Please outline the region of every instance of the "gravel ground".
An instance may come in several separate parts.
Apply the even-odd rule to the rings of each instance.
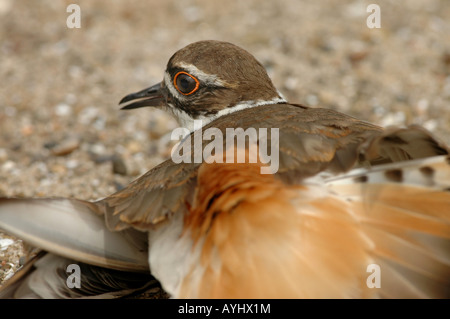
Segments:
[[[112,193],[168,157],[170,153],[169,134],[178,124],[162,111],[147,108],[131,111],[119,111],[118,102],[123,96],[160,81],[168,58],[178,49],[189,43],[204,39],[224,40],[240,45],[255,55],[267,68],[276,86],[290,101],[313,106],[329,107],[381,125],[421,124],[450,144],[450,6],[447,0],[376,1],[381,9],[381,29],[368,29],[366,7],[373,1],[297,1],[293,0],[261,1],[253,0],[199,1],[95,1],[79,0],[74,2],[81,7],[81,28],[68,29],[66,7],[75,1],[50,1],[0,0],[0,196],[70,196],[85,199],[95,199]],[[21,242],[0,231],[0,283],[17,269],[23,251]]]

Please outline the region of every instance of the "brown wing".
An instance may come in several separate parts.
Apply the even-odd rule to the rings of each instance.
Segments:
[[[103,205],[107,226],[112,230],[122,230],[131,227],[141,230],[149,230],[152,226],[164,221],[175,212],[182,212],[186,209],[186,205],[192,197],[191,195],[196,178],[195,177],[198,164],[192,163],[193,164],[185,163],[176,164],[169,159],[140,177],[125,188],[118,192],[101,200],[98,204]]]
[[[412,125],[406,128],[397,128],[393,127],[385,130],[382,134],[373,136],[364,143],[361,147],[365,160],[369,162],[373,165],[409,160],[449,154],[449,147],[439,140],[429,132],[422,127],[416,125]]]
[[[345,172],[361,162],[389,162],[397,159],[390,155],[399,146],[389,144],[392,152],[384,152],[387,139],[381,138],[382,128],[329,109],[310,108],[299,105],[277,104],[242,110],[233,114],[238,116],[224,116],[204,127],[203,131],[216,126],[225,136],[226,128],[256,128],[279,129],[279,141],[272,139],[272,135],[268,134],[268,150],[274,142],[279,150],[279,166],[277,176],[287,183],[297,182],[306,177],[328,170],[334,173]],[[122,190],[104,199],[100,204],[104,206],[109,229],[120,230],[131,226],[141,230],[146,230],[163,221],[172,214],[184,211],[191,204],[199,163],[185,163],[175,164],[170,158],[144,175]],[[430,135],[424,131],[416,134],[427,137]],[[192,151],[194,139],[186,139],[185,143],[192,143]],[[430,136],[428,143],[437,144]],[[212,141],[204,140],[203,148]],[[412,154],[411,158],[424,154]]]
[[[314,175],[326,169],[334,171],[345,171],[352,167],[358,158],[358,146],[370,137],[382,133],[382,128],[330,109],[310,108],[299,105],[272,105],[245,110],[240,112],[237,122],[234,117],[222,117],[219,124],[214,122],[204,128],[216,126],[223,131],[227,128],[240,127],[245,129],[252,127],[258,130],[262,128],[279,129],[279,140],[275,142],[269,134],[268,148],[279,141],[279,165],[278,176],[287,182],[291,182]],[[254,121],[257,116],[258,122]]]

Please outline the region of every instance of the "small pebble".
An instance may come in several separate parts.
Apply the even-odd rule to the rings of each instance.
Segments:
[[[67,173],[67,167],[65,165],[59,164],[58,165],[57,163],[50,166],[50,170],[54,173],[59,175],[63,175]]]
[[[288,77],[284,82],[284,86],[287,90],[291,90],[291,91],[297,88],[298,84],[298,78],[294,77]]]
[[[318,105],[319,101],[317,96],[313,94],[308,94],[306,97],[306,102],[308,106],[314,106]]]
[[[21,130],[22,135],[26,137],[32,135],[34,131],[34,129],[32,125],[24,125]]]
[[[79,139],[74,138],[70,138],[66,140],[65,140],[57,145],[51,149],[51,153],[56,156],[62,156],[67,155],[79,148],[80,144],[80,143]]]
[[[363,51],[353,52],[348,55],[348,58],[352,64],[355,64],[362,61],[363,60],[369,55],[369,51],[365,50]]]
[[[19,261],[19,265],[22,266],[26,263],[27,259],[27,256],[23,255],[24,256],[20,256]]]
[[[1,166],[2,170],[6,171],[6,172],[10,171],[14,169],[16,165],[13,161],[7,160],[9,161],[7,161]]]
[[[127,175],[127,170],[126,165],[122,158],[119,156],[114,156],[112,162],[113,166],[112,164],[113,173],[123,175]]]
[[[7,149],[1,148],[0,149],[0,162],[3,162],[7,160],[8,158],[8,154],[6,150]]]
[[[72,107],[69,105],[65,103],[59,103],[55,108],[55,114],[58,116],[63,117],[68,116],[72,114]]]
[[[79,164],[79,161],[78,161],[74,159],[70,160],[69,160],[65,163],[66,167],[67,168],[72,170],[73,169],[77,168]]]
[[[0,239],[0,251],[3,251],[7,249],[10,245],[14,244],[14,241],[12,239],[6,238],[2,238],[4,239]]]
[[[106,151],[106,149],[104,145],[99,143],[95,144],[90,145],[89,150],[89,152],[95,155],[105,155]]]
[[[9,117],[14,117],[17,113],[17,109],[15,107],[11,106],[6,106],[4,109],[4,113]]]
[[[142,144],[138,142],[133,140],[134,141],[130,141],[126,146],[127,150],[131,153],[137,153],[142,151]]]

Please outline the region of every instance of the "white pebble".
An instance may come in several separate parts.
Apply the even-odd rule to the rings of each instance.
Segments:
[[[382,126],[402,125],[404,124],[406,117],[404,113],[404,112],[399,111],[397,112],[388,114],[383,117],[381,122]]]
[[[55,114],[62,117],[64,116],[68,116],[72,114],[72,107],[69,105],[65,103],[59,103],[55,108]]]
[[[101,155],[105,154],[106,150],[105,146],[102,144],[93,144],[92,146],[91,144],[90,151],[93,153],[97,155]]]
[[[2,170],[6,171],[7,172],[12,171],[15,167],[15,163],[12,161],[9,160],[5,162],[2,166]]]
[[[72,105],[76,103],[77,99],[76,95],[71,93],[68,93],[66,96],[65,100],[67,104]]]
[[[75,169],[79,164],[79,162],[77,160],[73,159],[72,160],[68,160],[65,165],[66,165],[66,168],[71,169]]]
[[[98,108],[91,106],[92,107],[87,107],[82,110],[79,115],[78,119],[81,124],[87,125],[89,124],[98,116],[99,112]]]
[[[313,94],[308,94],[306,97],[306,102],[308,106],[314,106],[318,105],[319,101],[317,96]]]
[[[98,179],[94,179],[91,181],[91,185],[95,187],[101,186],[100,185],[100,180]]]
[[[8,238],[3,238],[5,239],[0,239],[0,251],[6,250],[10,245],[14,244],[14,241],[13,240]]]
[[[14,268],[10,268],[9,270],[5,272],[5,275],[3,279],[5,282],[11,278],[14,274]]]
[[[293,90],[297,88],[298,80],[298,78],[294,77],[289,77],[285,80],[284,85],[288,90]]]
[[[426,129],[430,131],[434,131],[438,126],[438,124],[437,120],[433,119],[431,119],[422,124]]]
[[[417,111],[419,114],[420,115],[425,115],[429,107],[429,101],[426,99],[420,99],[417,104]]]

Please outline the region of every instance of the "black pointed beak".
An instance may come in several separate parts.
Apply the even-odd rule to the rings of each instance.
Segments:
[[[165,98],[163,94],[163,89],[160,82],[157,84],[138,92],[129,94],[120,100],[119,105],[121,105],[131,101],[135,101],[125,105],[120,109],[133,109],[143,107],[155,107],[162,106],[166,104]]]

